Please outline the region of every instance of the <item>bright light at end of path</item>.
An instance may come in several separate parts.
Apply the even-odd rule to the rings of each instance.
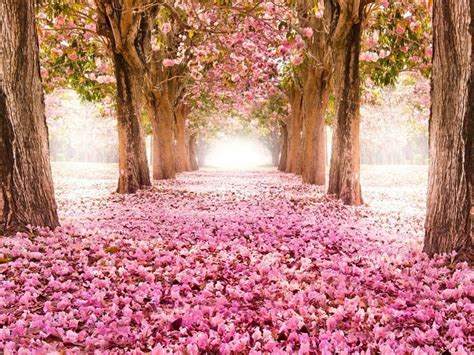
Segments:
[[[269,151],[265,147],[265,146],[256,140],[237,138],[223,138],[212,145],[206,157],[205,162],[207,166],[229,169],[244,169],[255,168],[261,166],[271,164],[271,156]]]

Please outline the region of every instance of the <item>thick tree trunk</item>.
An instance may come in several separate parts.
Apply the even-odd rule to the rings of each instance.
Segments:
[[[286,171],[287,162],[288,150],[288,134],[287,125],[284,123],[280,123],[281,135],[280,134],[281,140],[281,153],[278,168],[281,171]]]
[[[303,182],[312,184],[321,185],[325,185],[325,162],[326,158],[325,127],[324,115],[326,111],[329,95],[329,78],[326,70],[312,69],[308,69],[306,80],[304,87],[303,112],[303,135],[302,170]]]
[[[191,171],[195,171],[199,169],[198,161],[197,156],[196,137],[196,134],[191,134],[189,137],[189,152],[191,168]]]
[[[173,179],[176,175],[176,162],[174,148],[174,115],[173,108],[167,96],[168,95],[160,95],[153,93],[148,97],[148,111],[152,123],[154,151],[154,158],[152,163],[153,167],[153,180]]]
[[[457,251],[461,259],[474,262],[473,244],[471,231],[470,210],[472,206],[471,194],[474,175],[473,154],[474,126],[474,26],[474,2],[470,0],[435,0],[433,9],[434,47],[432,82],[432,104],[429,128],[430,140],[430,164],[425,241],[424,251],[430,255]]]
[[[151,145],[152,157],[151,161],[152,169],[152,173],[156,170],[155,166],[159,165],[159,143],[157,142],[157,138],[153,132],[152,133],[152,140]]]
[[[360,149],[359,138],[360,116],[360,84],[359,61],[361,34],[362,29],[360,22],[352,25],[350,29],[340,45],[334,49],[335,75],[335,80],[337,104],[333,132],[328,194],[334,195],[348,205],[359,205],[363,204],[360,181]]]
[[[117,193],[133,193],[144,187],[151,186],[150,174],[146,154],[145,140],[141,120],[142,106],[141,97],[142,97],[139,77],[135,75],[125,60],[120,54],[114,53],[114,62],[117,85],[118,140],[119,146],[119,179]]]
[[[288,128],[288,146],[286,170],[287,173],[301,174],[302,164],[301,158],[302,152],[302,138],[301,134],[302,130],[303,100],[303,95],[301,91],[297,89],[293,89],[289,95],[290,101],[290,120]]]
[[[48,148],[48,133],[46,124],[44,100],[40,75],[37,34],[34,19],[35,15],[34,0],[1,0],[0,5],[0,62],[0,206],[0,229],[7,231],[21,230],[27,225],[54,227],[59,225],[57,213]]]
[[[185,104],[181,104],[176,108],[175,115],[175,124],[176,146],[176,156],[177,172],[183,172],[191,170],[191,164],[189,152],[190,152],[189,141],[187,132],[186,123],[188,113],[188,109]]]

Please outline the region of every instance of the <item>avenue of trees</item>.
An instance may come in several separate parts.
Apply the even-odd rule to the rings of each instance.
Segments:
[[[276,0],[270,1],[224,0],[202,1],[134,0],[53,0],[36,3],[32,0],[2,0],[0,6],[0,221],[3,232],[20,230],[28,225],[59,226],[48,148],[48,131],[45,118],[44,92],[61,87],[72,87],[86,100],[113,99],[118,130],[119,170],[118,193],[132,193],[152,185],[152,180],[173,179],[177,173],[198,169],[200,141],[220,128],[223,117],[241,115],[243,122],[258,128],[279,170],[301,175],[304,183],[328,186],[328,194],[348,205],[363,205],[363,193],[360,181],[360,107],[369,83],[381,86],[393,84],[402,72],[413,71],[431,78],[431,111],[429,121],[429,184],[424,251],[430,255],[455,251],[464,259],[473,260],[471,215],[474,173],[473,143],[474,131],[474,2],[470,0]],[[329,177],[326,182],[326,124],[330,119],[333,130]],[[147,161],[144,124],[150,125],[153,139],[151,163]]]

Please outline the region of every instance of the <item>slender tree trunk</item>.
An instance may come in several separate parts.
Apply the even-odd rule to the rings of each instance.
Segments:
[[[425,242],[423,250],[431,256],[435,254],[456,251],[461,259],[473,263],[474,259],[470,212],[472,205],[472,195],[474,172],[473,154],[474,122],[474,4],[473,0],[435,0],[433,9],[434,49],[432,81],[432,104],[429,128],[430,140],[430,163]]]
[[[325,132],[325,124],[324,115],[326,111],[329,95],[329,79],[326,70],[312,69],[308,69],[306,80],[304,87],[303,114],[303,146],[302,159],[303,163],[302,170],[303,182],[312,184],[321,185],[325,185],[325,163],[326,155]]]
[[[144,134],[141,119],[142,110],[141,91],[141,87],[139,81],[139,77],[135,75],[125,60],[120,54],[114,53],[114,63],[117,86],[118,137],[119,149],[119,179],[117,193],[133,193],[144,187],[151,186],[150,175],[146,153],[146,148]]]
[[[277,144],[273,144],[271,147],[272,164],[274,167],[278,167],[279,166],[280,150],[280,145],[279,143]]]
[[[359,205],[363,204],[360,181],[360,149],[359,138],[360,116],[360,84],[359,61],[361,34],[362,29],[360,22],[352,25],[346,36],[338,47],[334,49],[335,78],[337,105],[333,133],[328,194],[334,195],[348,205]]]
[[[59,225],[49,156],[48,133],[46,124],[44,100],[40,75],[38,40],[36,31],[34,1],[30,0],[1,0],[0,5],[0,62],[0,206],[0,230],[11,231],[23,229],[26,225],[45,226],[53,228]]]
[[[153,180],[173,179],[176,175],[176,162],[174,148],[174,115],[173,108],[167,96],[168,95],[160,95],[153,93],[148,97],[148,110],[152,124],[153,132],[153,144],[156,145],[153,163]]]
[[[287,163],[288,149],[288,134],[287,125],[284,123],[280,123],[281,133],[280,138],[281,136],[281,153],[278,168],[281,172],[286,170]]]
[[[176,145],[176,152],[177,172],[183,172],[191,170],[191,163],[189,153],[189,141],[186,127],[186,123],[188,111],[188,109],[185,104],[181,104],[176,108],[175,115],[175,123]]]
[[[195,144],[196,149],[196,153],[198,164],[199,167],[203,167],[205,163],[205,159],[207,152],[208,147],[207,146],[206,142],[204,142],[201,138],[198,142],[197,140]]]
[[[197,157],[196,140],[196,136],[195,134],[191,134],[189,138],[189,153],[191,166],[191,170],[194,171],[198,170],[199,168]]]
[[[290,112],[291,118],[289,123],[288,136],[288,150],[287,157],[286,172],[291,173],[301,173],[302,137],[301,139],[302,123],[302,115],[303,95],[301,91],[294,88],[290,94],[290,105],[291,107]]]

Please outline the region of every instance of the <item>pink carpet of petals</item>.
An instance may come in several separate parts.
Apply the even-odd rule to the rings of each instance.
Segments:
[[[362,353],[401,354],[437,354],[447,350],[454,354],[472,354],[474,339],[474,273],[465,263],[454,266],[446,259],[429,260],[421,253],[426,175],[426,168],[367,168],[363,175],[364,192],[368,205],[357,209],[345,207],[324,197],[324,189],[300,184],[300,178],[267,170],[248,172],[205,171],[180,175],[176,181],[157,183],[153,189],[129,196],[110,194],[115,185],[114,168],[106,167],[85,173],[68,165],[55,168],[58,200],[63,226],[54,231],[38,230],[0,239],[0,347],[6,353],[47,353],[58,349],[73,353],[141,353],[302,354]]]

